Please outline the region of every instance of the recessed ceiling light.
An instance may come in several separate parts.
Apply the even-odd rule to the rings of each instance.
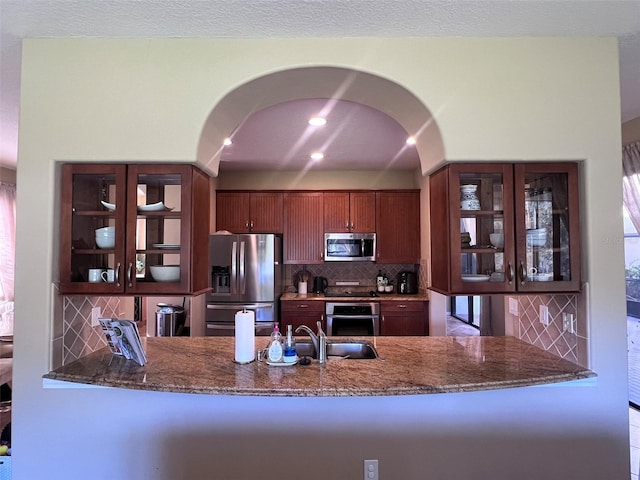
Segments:
[[[324,156],[323,153],[319,152],[315,152],[310,155],[311,159],[316,161],[321,160],[325,157]]]
[[[411,136],[407,138],[406,143],[408,145],[415,145],[416,143],[416,139],[413,137]]]
[[[326,120],[325,118],[318,116],[314,116],[316,117],[311,117],[308,122],[310,125],[315,126],[321,126],[325,125],[327,121]]]
[[[231,139],[227,137],[228,138],[225,138],[223,143],[225,146],[229,146],[233,143]]]

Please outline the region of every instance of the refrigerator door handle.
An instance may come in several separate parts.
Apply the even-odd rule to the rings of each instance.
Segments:
[[[240,245],[239,270],[239,280],[240,294],[245,295],[246,286],[245,265],[245,242],[241,240]]]
[[[231,263],[231,277],[230,282],[231,294],[234,295],[237,293],[237,242],[232,242]]]
[[[245,308],[250,309],[269,308],[273,307],[273,303],[232,303],[222,304],[208,303],[206,306],[207,309],[216,310],[237,310]]]

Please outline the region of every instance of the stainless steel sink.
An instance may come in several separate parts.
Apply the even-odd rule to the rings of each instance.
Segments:
[[[351,359],[377,359],[379,356],[374,346],[369,342],[365,340],[337,340],[335,341],[328,339],[327,344],[327,358],[336,357]],[[313,344],[310,342],[304,342],[296,341],[296,347],[297,355],[300,357],[304,356],[317,357]]]

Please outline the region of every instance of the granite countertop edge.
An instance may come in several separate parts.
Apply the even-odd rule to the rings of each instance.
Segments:
[[[143,338],[148,358],[148,365],[142,366],[112,354],[106,347],[43,375],[47,379],[89,385],[151,391],[215,395],[313,397],[393,396],[468,392],[550,384],[597,377],[594,372],[513,337],[379,337],[371,338],[382,358],[374,360],[329,360],[324,366],[313,362],[308,366],[275,367],[256,362],[241,365],[233,362],[235,344],[233,338],[209,337],[196,338],[180,337]]]

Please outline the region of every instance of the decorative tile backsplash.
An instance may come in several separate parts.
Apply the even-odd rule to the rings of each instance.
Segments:
[[[379,269],[390,278],[395,286],[398,273],[402,271],[415,271],[419,270],[418,265],[410,264],[398,264],[380,265],[369,262],[326,262],[328,263],[309,265],[284,265],[283,279],[286,291],[294,292],[297,288],[294,284],[294,279],[296,275],[304,269],[313,277],[322,276],[327,278],[330,286],[335,286],[335,281],[355,281],[359,282],[361,287],[369,286],[373,288],[376,283],[376,279]],[[312,284],[307,287],[311,290],[313,286]]]
[[[92,308],[100,307],[102,317],[109,317],[132,318],[134,298],[126,297],[92,297],[71,296],[62,298],[62,342],[60,346],[56,341],[55,337],[53,341],[52,368],[67,364],[99,349],[106,346],[100,327],[91,327]]]
[[[558,356],[583,366],[588,367],[587,339],[585,326],[586,320],[581,313],[579,302],[583,300],[580,295],[531,295],[525,296],[509,297],[516,299],[518,304],[518,315],[507,315],[505,320],[513,322],[512,327],[514,334],[519,338]],[[573,315],[577,333],[565,332],[563,328],[563,313]],[[547,305],[549,321],[546,326],[541,323],[539,317],[540,305]]]

